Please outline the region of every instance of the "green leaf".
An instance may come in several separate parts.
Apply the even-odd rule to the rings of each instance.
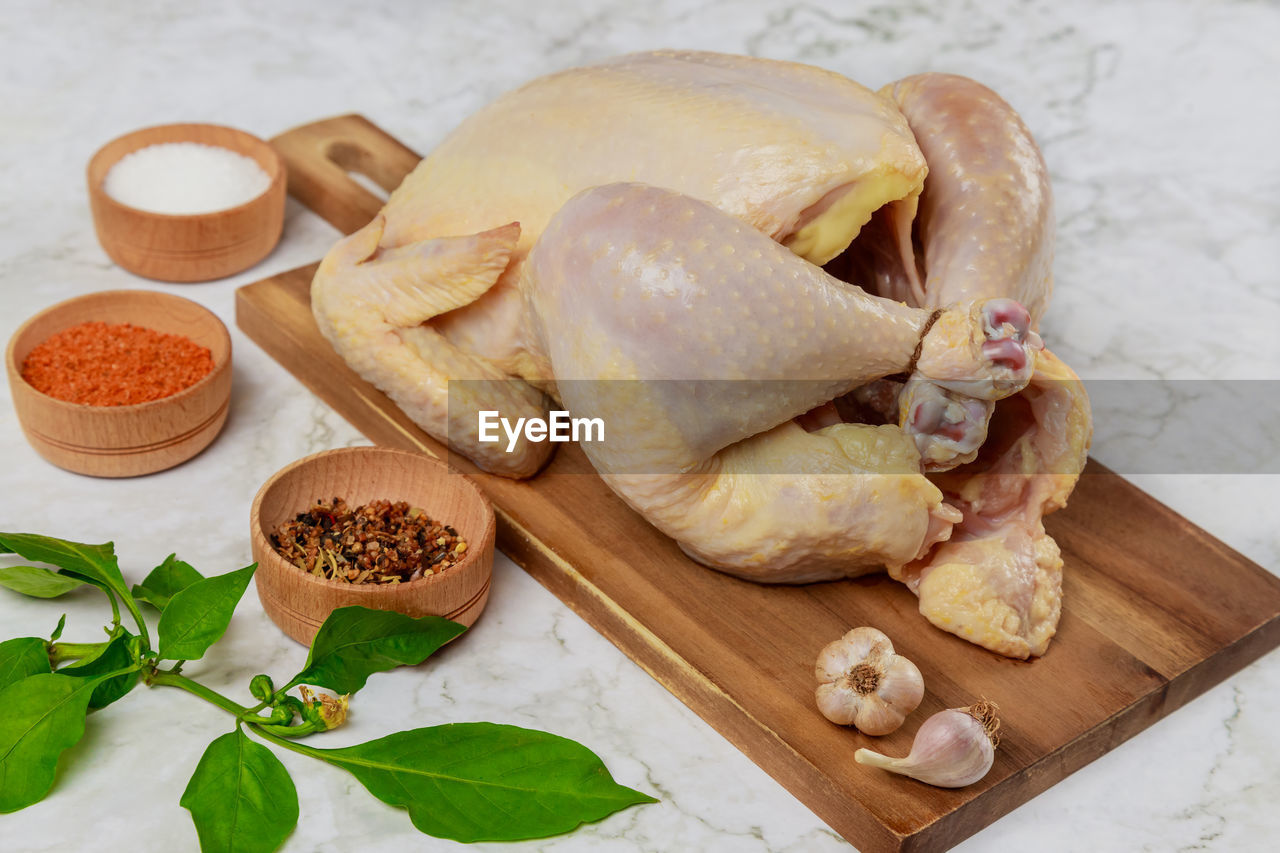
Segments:
[[[172,596],[163,612],[158,625],[159,657],[168,660],[198,660],[225,632],[235,609],[257,567],[255,563],[242,569],[196,582]]]
[[[10,533],[0,533],[0,543],[25,558],[57,566],[66,573],[124,595],[127,591],[111,542],[98,545],[80,543],[34,534]]]
[[[151,571],[141,584],[136,584],[131,588],[135,597],[148,602],[158,610],[163,611],[173,596],[195,583],[205,579],[200,573],[187,563],[176,558],[176,554],[170,554],[161,564]]]
[[[212,741],[205,751],[179,803],[190,811],[198,833],[202,853],[268,853],[277,849],[295,828],[299,815],[299,805],[295,786],[285,767],[269,749],[252,741],[239,728]]]
[[[89,707],[95,709],[105,707],[127,694],[137,684],[140,666],[139,655],[140,639],[124,630],[114,638],[96,656],[59,669],[59,674],[84,678],[91,678],[135,666],[133,671],[105,680],[96,687],[89,701]]]
[[[0,567],[0,585],[25,595],[46,599],[59,597],[83,585],[84,581],[72,576],[60,574],[51,569],[31,566]]]
[[[76,743],[83,736],[88,703],[98,680],[74,678],[54,673],[33,675],[0,691],[0,813],[12,812],[37,802],[47,794],[54,781],[58,759],[62,752]]]
[[[0,642],[0,692],[12,684],[25,679],[33,675],[51,672],[47,643],[40,638],[28,637],[21,637]],[[4,713],[0,707],[0,716]]]
[[[61,616],[55,628],[50,637],[49,643],[56,642],[61,636],[65,626],[67,616],[64,612]]]
[[[364,686],[370,675],[404,665],[418,665],[445,643],[466,631],[464,626],[440,617],[431,616],[416,618],[395,612],[375,610],[356,605],[335,609],[326,619],[313,640],[307,663],[291,683],[321,686],[343,694],[354,693]]]
[[[351,772],[374,796],[389,804],[406,808],[415,827],[428,834],[460,841],[509,841],[557,835],[635,804],[657,802],[653,798],[616,783],[598,757],[581,744],[548,733],[489,723],[462,723],[410,730],[347,748],[307,750],[312,755]]]

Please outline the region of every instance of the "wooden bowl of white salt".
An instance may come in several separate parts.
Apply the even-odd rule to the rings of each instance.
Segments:
[[[97,237],[109,257],[121,267],[143,277],[172,282],[196,282],[221,278],[247,269],[266,257],[276,245],[282,232],[287,180],[285,163],[265,140],[234,128],[208,124],[173,124],[140,129],[107,143],[91,159],[87,171],[90,201]]]

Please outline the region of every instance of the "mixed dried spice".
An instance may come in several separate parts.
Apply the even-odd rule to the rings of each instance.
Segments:
[[[276,551],[292,564],[307,572],[334,580],[356,583],[392,583],[407,582],[446,570],[462,560],[469,546],[452,526],[433,520],[422,510],[402,501],[377,500],[352,508],[339,496],[327,504],[321,500],[274,531],[269,538]]]

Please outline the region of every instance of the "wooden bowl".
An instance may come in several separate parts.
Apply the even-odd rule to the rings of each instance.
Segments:
[[[159,292],[118,290],[97,292],[58,303],[31,318],[13,334],[6,351],[6,368],[15,410],[28,441],[43,458],[68,471],[102,477],[126,477],[147,474],[173,467],[195,456],[212,442],[226,421],[232,380],[230,335],[223,323],[211,311],[185,298]],[[21,365],[34,347],[56,333],[87,321],[131,324],[162,332],[182,335],[211,350],[215,369],[195,384],[171,396],[141,404],[120,406],[95,406],[59,400],[35,389],[21,377]]]
[[[108,142],[92,157],[87,170],[89,196],[97,236],[106,253],[121,267],[140,276],[171,282],[196,282],[220,278],[245,270],[266,257],[276,245],[282,232],[286,192],[286,167],[280,155],[265,141],[235,128],[206,124],[172,124],[141,129]],[[193,142],[223,147],[253,158],[272,179],[266,192],[237,207],[201,214],[163,214],[136,209],[115,200],[104,191],[104,180],[111,167],[126,155],[149,145],[176,142]]]
[[[251,550],[259,565],[255,576],[259,598],[267,614],[289,636],[308,646],[321,624],[335,608],[356,604],[371,608],[397,611],[416,617],[436,614],[468,626],[475,622],[487,602],[492,571],[496,525],[492,505],[472,479],[423,454],[378,447],[354,447],[326,451],[295,461],[272,476],[257,493],[250,512]],[[322,499],[327,501],[340,496],[352,507],[380,499],[406,502],[425,511],[431,518],[453,526],[469,546],[462,561],[442,572],[401,584],[352,584],[311,575],[288,562],[275,551],[267,536],[279,526]]]

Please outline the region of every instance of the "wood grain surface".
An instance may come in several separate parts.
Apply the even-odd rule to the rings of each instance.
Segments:
[[[311,265],[239,289],[236,320],[245,333],[378,445],[418,450],[445,459],[477,480],[496,506],[499,547],[865,853],[947,849],[1192,699],[1280,643],[1280,580],[1096,463],[1090,463],[1068,507],[1046,521],[1065,559],[1064,606],[1058,635],[1044,658],[1028,662],[1006,659],[933,628],[918,613],[913,595],[884,576],[802,586],[769,587],[746,582],[700,567],[621,502],[595,475],[578,447],[564,444],[548,468],[532,481],[518,482],[483,474],[424,434],[381,393],[352,373],[319,335],[308,308]],[[820,648],[857,624],[886,631],[899,653],[919,664],[927,689],[924,702],[897,733],[874,739],[828,723],[815,709],[813,663]],[[904,756],[921,721],[936,710],[969,704],[981,696],[1000,704],[1004,736],[993,769],[983,781],[962,790],[941,790],[853,763],[852,754],[861,745]],[[390,190],[410,166],[403,147],[358,117],[346,116],[286,134],[281,145],[301,201],[317,211],[333,210],[335,198],[353,195],[349,180],[326,151],[357,147],[364,153],[342,161],[347,169],[378,162],[366,174]],[[347,232],[360,226],[378,207],[373,203],[329,220]]]

